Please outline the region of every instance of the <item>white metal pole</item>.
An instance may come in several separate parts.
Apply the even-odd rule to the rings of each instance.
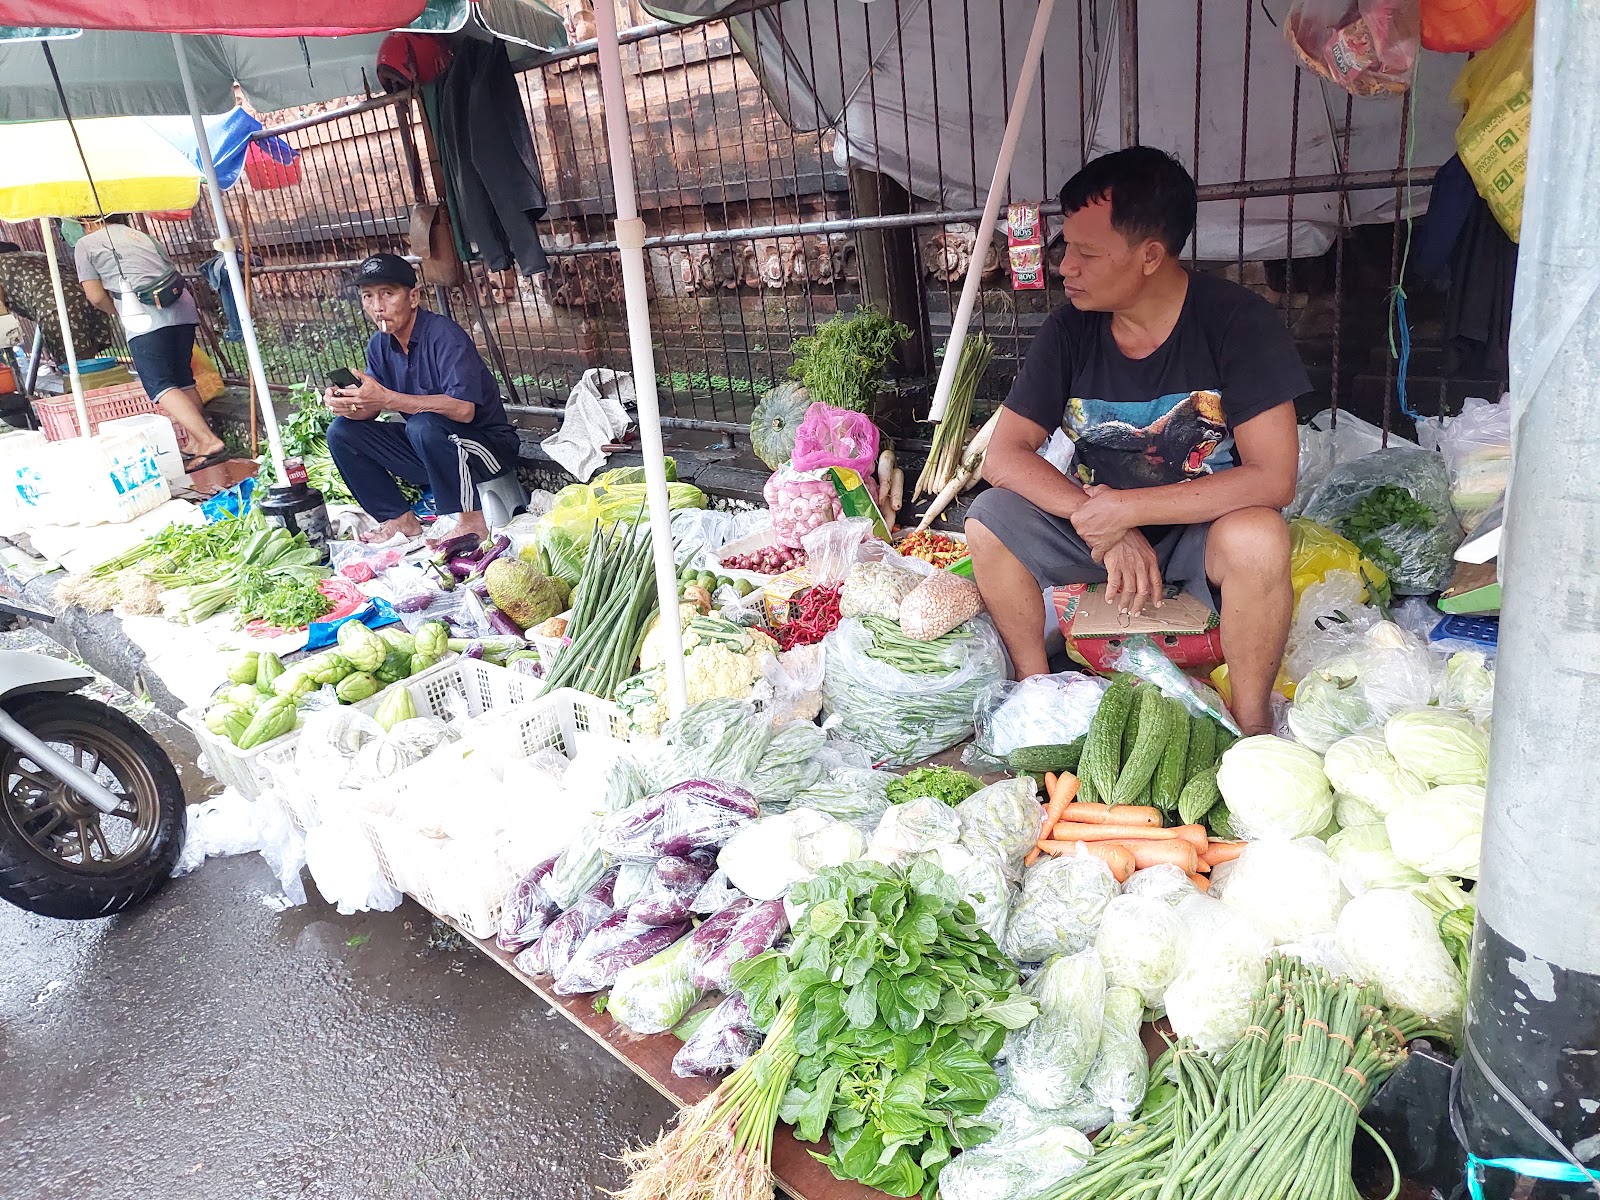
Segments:
[[[222,254],[239,316],[248,366],[261,407],[276,479],[281,486],[287,480],[282,442],[260,354],[250,303],[235,252],[236,247],[224,208],[214,160],[202,119],[181,34],[171,34],[174,50],[201,158],[201,164],[218,233],[217,248]]]
[[[940,421],[946,409],[978,293],[989,240],[993,234],[1025,112],[1031,97],[1054,7],[1054,0],[1040,0],[1010,110],[981,219],[977,228],[975,244],[945,350],[929,416],[930,421]]]
[[[677,619],[677,583],[646,283],[643,222],[638,216],[629,120],[618,43],[615,11],[611,0],[602,0],[594,6],[598,62],[612,178],[617,207],[616,234],[620,250],[631,357],[646,481],[655,574],[660,601],[669,712],[676,716],[686,706],[686,688],[680,624]]]
[[[90,436],[90,424],[78,366],[74,338],[71,330],[62,279],[57,256],[54,234],[47,218],[41,217],[38,222],[45,250],[68,367],[70,386],[74,398],[80,436]]]

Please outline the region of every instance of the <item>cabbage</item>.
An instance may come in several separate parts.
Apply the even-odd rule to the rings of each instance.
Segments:
[[[1235,1045],[1249,1025],[1254,1000],[1267,981],[1271,939],[1248,918],[1218,900],[1198,893],[1183,900],[1178,910],[1187,928],[1189,951],[1180,974],[1167,989],[1165,999],[1168,1020],[1178,1037],[1189,1037],[1208,1053],[1222,1054]]]
[[[1452,1029],[1461,1018],[1464,982],[1440,936],[1434,916],[1422,902],[1407,891],[1383,888],[1352,899],[1341,915],[1336,934],[1337,947],[1359,977],[1378,984],[1388,1004],[1403,1006]]]
[[[959,818],[959,843],[975,854],[987,854],[999,860],[1011,881],[1020,881],[1023,874],[1023,860],[1039,839],[1043,813],[1036,796],[1036,786],[1030,778],[1005,780],[986,786],[955,806],[955,812]]]
[[[931,797],[923,797],[908,803],[893,805],[884,810],[868,844],[867,858],[888,865],[902,865],[913,855],[927,851],[940,844],[954,844],[960,839],[962,823],[956,811],[941,801]]]
[[[1382,718],[1375,713],[1359,683],[1360,667],[1354,656],[1344,656],[1324,664],[1296,683],[1294,700],[1287,718],[1289,727],[1297,741],[1315,750],[1323,750],[1340,738],[1377,724]]]
[[[1064,855],[1040,862],[1026,872],[1021,895],[1010,913],[1002,949],[1012,958],[1022,963],[1042,962],[1058,954],[1074,954],[1094,944],[1106,906],[1120,890],[1109,869],[1100,859],[1087,855]]]
[[[940,844],[917,856],[916,861],[930,861],[954,881],[957,893],[972,906],[977,923],[1000,945],[1003,940],[1011,907],[1016,897],[1016,891],[1008,882],[1003,864],[991,853],[975,853],[960,844]]]
[[[1484,787],[1468,783],[1439,787],[1395,810],[1384,821],[1395,859],[1427,876],[1446,875],[1477,879],[1478,874],[1485,796]]]
[[[1040,1013],[1032,1023],[1007,1035],[1005,1046],[1012,1087],[1023,1100],[1037,1108],[1054,1109],[1069,1103],[1087,1078],[1100,1049],[1107,978],[1097,952],[1092,946],[1074,954],[1053,958],[1029,982],[1025,990],[1039,1001]]]
[[[1348,898],[1340,880],[1339,870],[1320,841],[1310,837],[1292,841],[1273,839],[1253,842],[1243,853],[1228,876],[1219,896],[1223,903],[1249,917],[1278,944],[1293,942],[1335,929],[1338,915]]]
[[[1354,896],[1380,888],[1401,888],[1425,882],[1425,877],[1395,859],[1385,824],[1377,823],[1344,828],[1328,841],[1328,853],[1338,868],[1341,880],[1348,891]]]
[[[1433,690],[1433,658],[1421,640],[1390,621],[1380,621],[1365,632],[1350,652],[1323,663],[1298,682],[1287,723],[1297,740],[1320,753],[1341,738],[1382,724],[1388,717],[1409,707],[1430,703]]]
[[[1423,795],[1429,786],[1412,772],[1401,767],[1390,753],[1382,736],[1356,735],[1335,742],[1325,752],[1323,770],[1335,792],[1349,797],[1364,808],[1347,810],[1346,815],[1352,817],[1371,813],[1368,820],[1347,820],[1345,816],[1338,816],[1342,827],[1379,821],[1401,802]]]
[[[1466,650],[1452,655],[1447,662],[1438,702],[1443,708],[1465,709],[1474,720],[1485,721],[1491,716],[1494,681],[1494,669],[1488,665],[1484,652]]]
[[[1394,715],[1385,726],[1384,737],[1388,750],[1400,766],[1409,770],[1428,783],[1436,785],[1463,784],[1484,784],[1487,775],[1488,737],[1464,715],[1437,709],[1421,709]]]
[[[1186,930],[1174,906],[1162,898],[1147,895],[1125,894],[1116,897],[1106,906],[1096,944],[1110,986],[1133,988],[1144,1004],[1153,1008],[1160,1007],[1167,986],[1177,975],[1182,964]],[[1185,878],[1184,884],[1192,893],[1193,889]]]
[[[1249,839],[1274,836],[1289,839],[1314,834],[1327,825],[1332,815],[1332,792],[1319,755],[1305,747],[1271,735],[1249,736],[1234,744],[1223,754],[1216,781],[1231,815],[1232,826],[1240,836]]]

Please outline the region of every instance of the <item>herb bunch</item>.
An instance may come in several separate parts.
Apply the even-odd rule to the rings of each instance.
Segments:
[[[791,347],[795,359],[788,374],[802,381],[812,401],[858,412],[869,412],[873,406],[883,371],[900,343],[911,336],[910,329],[869,307],[861,307],[848,315],[840,313],[818,326],[813,335],[796,339]]]

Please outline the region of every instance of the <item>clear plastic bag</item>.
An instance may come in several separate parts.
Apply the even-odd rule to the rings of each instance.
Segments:
[[[739,830],[761,815],[755,797],[743,788],[710,780],[690,779],[605,818],[601,840],[602,849],[616,861],[653,861],[667,855],[681,856],[718,850]]]
[[[920,582],[920,576],[893,561],[880,560],[871,562],[859,562],[851,567],[842,585],[840,596],[841,617],[881,616],[898,621],[901,604]]]
[[[714,872],[712,868],[689,859],[664,855],[656,861],[640,894],[628,903],[629,916],[636,924],[653,925],[673,925],[690,918],[694,900]]]
[[[791,722],[813,722],[821,710],[824,667],[824,654],[822,642],[794,647],[777,655],[765,654],[760,657],[762,676],[772,689],[772,697],[767,706],[767,711],[774,726],[779,728]]]
[[[753,905],[741,913],[731,932],[716,950],[697,967],[694,979],[695,985],[705,991],[728,991],[732,985],[731,972],[733,967],[774,947],[789,930],[790,922],[782,900],[769,900]]]
[[[1003,949],[1012,957],[1022,963],[1042,962],[1057,954],[1075,954],[1095,944],[1105,909],[1119,888],[1108,866],[1093,856],[1064,855],[1036,863],[1026,874],[1021,894],[1009,918]]]
[[[1116,896],[1106,905],[1096,943],[1110,986],[1132,988],[1145,1006],[1161,1008],[1167,986],[1176,978],[1183,965],[1186,949],[1186,928],[1175,907],[1165,897],[1135,893]],[[1186,877],[1181,882],[1191,895],[1195,891]]]
[[[1365,602],[1367,588],[1363,581],[1351,571],[1331,570],[1319,581],[1306,586],[1298,601],[1286,649],[1285,670],[1288,678],[1297,683],[1318,666],[1346,652],[1358,643],[1366,631],[1383,619],[1381,610]]]
[[[937,845],[913,858],[913,862],[929,861],[952,880],[959,895],[972,906],[976,921],[998,945],[1002,945],[1009,914],[1019,890],[1011,884],[999,859],[989,853],[975,853],[958,843]]]
[[[1032,1200],[1052,1190],[1084,1165],[1093,1154],[1093,1147],[1085,1135],[1081,1121],[1073,1110],[1036,1110],[1007,1088],[983,1110],[979,1122],[996,1130],[991,1139],[955,1157],[939,1174],[939,1195],[945,1200]]]
[[[928,851],[938,845],[959,843],[962,832],[962,820],[954,809],[933,797],[924,797],[908,803],[891,806],[884,811],[867,847],[867,858],[890,865],[903,864],[913,856]]]
[[[1212,1054],[1223,1054],[1241,1038],[1249,1024],[1252,1004],[1268,977],[1269,936],[1245,916],[1216,899],[1198,894],[1184,900],[1178,909],[1187,926],[1189,951],[1183,969],[1167,990],[1165,998],[1168,1019],[1176,1035],[1193,1039],[1201,1049]]]
[[[496,937],[497,946],[510,953],[518,953],[536,940],[559,913],[559,906],[551,900],[544,886],[559,859],[559,854],[544,861],[525,874],[506,896]]]
[[[880,437],[876,424],[864,414],[815,402],[810,405],[797,431],[791,464],[798,472],[830,467],[840,467],[854,470],[865,478],[873,475],[878,454]]]
[[[400,905],[403,894],[386,881],[367,833],[352,816],[335,812],[305,833],[305,862],[324,899],[345,916],[364,911],[391,911]]]
[[[1039,1002],[1040,1014],[1031,1024],[1007,1035],[1005,1047],[1010,1083],[1019,1097],[1036,1108],[1053,1109],[1070,1102],[1085,1082],[1099,1052],[1103,1030],[1103,1010],[1107,985],[1099,955],[1092,946],[1072,954],[1055,957],[1030,979],[1025,990]]]
[[[606,1011],[626,1028],[640,1035],[663,1033],[679,1023],[700,998],[701,993],[692,983],[693,948],[689,936],[641,963],[625,968],[618,973],[612,986]]]
[[[605,874],[547,927],[536,942],[518,954],[512,965],[527,975],[555,975],[563,971],[574,953],[590,932],[613,915],[614,890],[617,875],[614,870]]]
[[[786,803],[797,793],[821,781],[826,773],[824,766],[816,757],[827,738],[826,732],[811,722],[794,721],[781,727],[773,736],[761,760],[744,782],[765,811],[770,805]]]
[[[1392,715],[1409,708],[1428,705],[1434,694],[1436,661],[1423,642],[1393,623],[1380,621],[1367,629],[1347,651],[1321,663],[1296,683],[1295,696],[1287,722],[1297,741],[1322,754],[1337,740],[1383,725]]]
[[[1311,497],[1304,516],[1350,537],[1349,519],[1379,487],[1396,487],[1404,490],[1428,512],[1419,528],[1396,522],[1360,537],[1363,551],[1385,570],[1395,595],[1429,594],[1446,586],[1454,570],[1453,555],[1462,535],[1451,504],[1449,476],[1441,455],[1414,447],[1392,446],[1336,468]]]
[[[905,636],[922,641],[932,641],[956,629],[983,611],[983,601],[973,581],[948,571],[938,570],[929,575],[907,594],[900,606],[899,620]]]
[[[1382,429],[1348,412],[1324,409],[1298,427],[1299,451],[1296,496],[1287,513],[1293,518],[1302,512],[1310,496],[1336,465],[1382,448],[1385,439]]]
[[[719,852],[718,862],[732,886],[760,900],[778,899],[795,883],[811,877],[814,871],[802,862],[802,842],[833,824],[832,818],[807,808],[794,808],[787,812],[763,818],[740,829]]]
[[[755,1054],[764,1039],[750,1012],[748,1005],[740,992],[728,996],[699,1026],[675,1055],[672,1062],[673,1073],[680,1077],[708,1076],[735,1069]]]
[[[1123,647],[1112,664],[1115,670],[1132,674],[1141,680],[1152,683],[1165,695],[1180,702],[1191,715],[1211,717],[1237,736],[1240,732],[1221,696],[1212,688],[1187,674],[1164,653],[1148,635],[1136,634],[1123,639]]]
[[[617,812],[637,802],[648,794],[649,787],[643,771],[630,751],[618,743],[593,741],[582,747],[572,759],[562,780],[563,788],[572,796],[587,801],[600,800],[591,806],[595,811]]]
[[[749,701],[725,698],[691,704],[680,716],[667,723],[662,732],[662,738],[645,764],[651,790],[660,790],[692,778],[714,779],[742,785],[760,760],[774,732],[770,720]]]
[[[1410,87],[1421,47],[1421,22],[1419,0],[1293,0],[1282,24],[1289,44],[1303,63],[1318,75],[1360,98],[1404,93]]]
[[[603,826],[599,820],[587,823],[573,841],[560,855],[545,884],[546,891],[551,900],[564,910],[573,906],[581,896],[599,883],[605,875],[607,866],[605,855],[600,843]]]
[[[1197,894],[1196,888],[1182,868],[1171,864],[1159,864],[1135,872],[1122,886],[1122,895],[1146,897],[1157,899],[1175,909],[1188,897]]]
[[[744,893],[732,885],[725,870],[719,866],[696,895],[691,905],[691,912],[700,915],[707,915],[723,909],[744,897]]]
[[[1461,1019],[1465,997],[1463,979],[1440,935],[1436,919],[1425,904],[1410,892],[1383,888],[1357,897],[1342,911],[1336,934],[1336,946],[1357,974],[1378,984],[1388,1004],[1404,1006],[1451,1029]]]
[[[691,931],[691,924],[687,921],[669,925],[640,925],[620,912],[591,932],[574,954],[566,969],[556,975],[554,990],[558,995],[587,994],[612,986],[626,969],[639,966],[665,951]],[[639,996],[640,1019],[645,1019],[646,997]],[[665,1007],[675,1002],[677,995],[660,1000],[660,1006]],[[684,1007],[685,1012],[695,1002],[691,998]]]
[[[304,904],[307,898],[300,875],[305,862],[304,837],[290,820],[284,803],[272,788],[252,800],[227,787],[220,795],[186,809],[186,843],[172,874],[181,875],[195,870],[206,858],[259,852],[278,879],[286,901],[292,905]]]
[[[1035,846],[1040,836],[1043,811],[1037,799],[1037,787],[1031,778],[1012,778],[988,785],[957,805],[955,809],[960,825],[959,843],[976,855],[986,855],[1000,862],[1010,882],[1019,882],[1023,875],[1023,859]]]
[[[875,828],[882,814],[889,806],[887,790],[892,774],[861,767],[847,767],[833,770],[826,778],[796,794],[791,801],[791,807],[804,807],[852,824],[869,832]]]
[[[974,744],[963,754],[963,762],[969,765],[1001,764],[1008,754],[1022,747],[1070,743],[1086,733],[1107,685],[1105,679],[1069,671],[1061,674],[1032,676],[1019,682],[1000,681],[980,699]]]
[[[971,736],[976,705],[991,685],[1009,674],[1009,663],[997,634],[987,618],[977,618],[955,634],[943,654],[949,669],[944,673],[908,673],[872,657],[873,636],[859,619],[846,619],[825,638],[824,713],[835,721],[830,734],[862,746],[875,761],[893,765],[910,765],[937,754]]]
[[[1144,1007],[1139,991],[1130,987],[1113,984],[1107,987],[1102,1012],[1102,1033],[1099,1054],[1085,1082],[1086,1089],[1095,1100],[1110,1109],[1118,1122],[1130,1119],[1143,1100],[1149,1078],[1149,1058],[1139,1036]]]
[[[1323,842],[1313,836],[1290,841],[1274,839],[1250,842],[1221,887],[1214,887],[1223,903],[1247,916],[1277,944],[1294,942],[1335,930],[1339,914],[1349,897],[1342,883],[1338,864],[1330,857]]]
[[[772,473],[763,487],[763,496],[771,513],[771,524],[774,544],[797,549],[802,546],[805,535],[839,518],[842,513],[842,505],[831,479],[825,471],[800,472],[787,465]]]
[[[805,533],[800,543],[806,554],[806,567],[813,580],[820,584],[841,584],[858,561],[863,549],[863,543],[872,533],[872,522],[865,518],[844,518],[831,521]]]

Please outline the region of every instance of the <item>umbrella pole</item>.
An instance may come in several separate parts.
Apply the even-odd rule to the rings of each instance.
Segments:
[[[260,354],[253,317],[224,207],[213,156],[203,123],[182,36],[171,34],[174,50],[201,158],[201,164],[218,233],[217,248],[222,254],[239,315],[251,380],[260,402],[276,479],[282,484],[287,479],[282,442]]]
[[[89,437],[91,432],[86,403],[77,363],[77,357],[56,250],[55,236],[47,218],[40,217],[38,221],[46,255],[68,368],[71,391],[74,399],[80,436]]]
[[[1054,7],[1054,0],[1040,0],[1025,53],[981,219],[976,229],[975,244],[945,349],[928,419],[935,422],[943,418],[958,368],[971,318],[979,290],[988,243],[993,234],[1020,131],[1032,93]]]
[[[669,712],[676,717],[686,705],[686,688],[680,623],[677,619],[677,584],[646,283],[644,252],[644,224],[638,215],[629,119],[621,67],[614,6],[608,1],[594,5],[598,60],[613,187],[616,200],[616,235],[620,251],[631,356],[646,481],[655,572],[660,605]]]

